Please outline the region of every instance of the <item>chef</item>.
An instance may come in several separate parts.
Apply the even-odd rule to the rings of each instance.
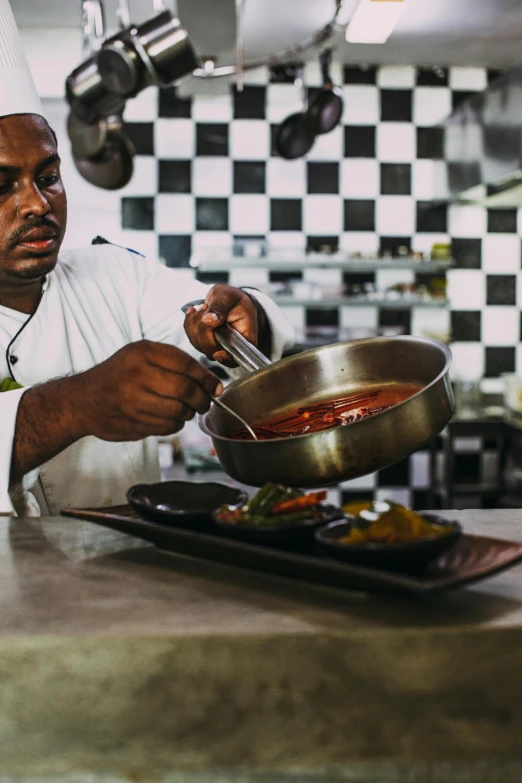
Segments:
[[[19,37],[7,0],[0,0],[0,390],[0,514],[36,515],[54,513],[67,506],[111,505],[125,502],[125,491],[136,482],[154,482],[160,479],[156,437],[179,432],[187,420],[209,408],[211,396],[222,393],[222,383],[198,359],[203,355],[231,366],[231,361],[215,342],[214,329],[226,321],[276,360],[292,339],[292,329],[272,301],[259,292],[220,285],[211,288],[120,247],[104,244],[68,252],[59,252],[66,226],[66,200],[55,136],[47,124],[21,48]],[[205,299],[205,306],[182,313],[181,306],[195,299]]]

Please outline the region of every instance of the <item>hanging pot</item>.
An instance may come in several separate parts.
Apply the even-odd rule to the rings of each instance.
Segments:
[[[186,32],[170,11],[166,10],[138,27],[129,27],[106,40],[96,56],[97,66],[104,87],[110,92],[120,96],[131,97],[150,85],[169,86],[184,76],[194,71],[200,64]]]
[[[308,130],[305,120],[305,114],[307,102],[306,93],[303,82],[302,69],[296,75],[295,84],[302,91],[303,111],[295,113],[286,118],[280,126],[277,132],[276,139],[276,148],[279,155],[283,158],[289,160],[297,159],[304,156],[309,152],[313,145],[315,138],[314,134]]]
[[[97,67],[96,54],[102,45],[104,38],[104,10],[100,0],[83,0],[83,54],[86,59],[69,75],[66,81],[66,98],[75,116],[80,120],[90,125],[95,124],[99,119],[122,113],[124,108],[124,103],[119,96],[111,95],[103,84]]]
[[[107,120],[103,119],[91,124],[87,123],[78,117],[78,115],[71,111],[67,121],[67,129],[73,153],[76,157],[85,158],[94,157],[102,151],[106,143],[109,124]]]
[[[323,88],[310,104],[305,117],[305,124],[308,131],[315,136],[330,132],[338,125],[342,117],[344,104],[341,91],[334,87],[330,74],[331,50],[329,49],[320,54],[320,62],[323,81]]]
[[[276,146],[278,154],[283,158],[290,160],[297,159],[306,155],[312,147],[315,139],[314,135],[309,132],[306,126],[303,113],[295,113],[287,118],[281,125],[278,130],[276,141]]]
[[[123,131],[123,126],[120,119],[119,130],[111,130],[108,134],[102,150],[94,157],[83,157],[76,155],[73,150],[73,159],[77,169],[84,179],[94,186],[109,190],[117,190],[125,187],[131,179],[133,172],[134,149],[130,141]]]

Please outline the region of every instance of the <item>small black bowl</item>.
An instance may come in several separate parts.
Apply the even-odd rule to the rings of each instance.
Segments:
[[[348,534],[355,524],[355,517],[345,517],[316,530],[315,539],[322,551],[340,560],[354,564],[392,571],[399,571],[409,573],[418,573],[423,571],[428,564],[453,545],[462,532],[461,524],[446,520],[438,516],[430,514],[421,515],[433,525],[449,527],[448,533],[442,535],[426,537],[417,541],[398,543],[365,543],[343,544],[338,540]]]
[[[217,515],[218,508],[213,514],[213,518],[221,533],[228,537],[256,544],[275,546],[282,548],[302,549],[313,545],[314,533],[317,529],[342,516],[344,512],[339,508],[329,504],[319,504],[321,514],[319,519],[311,519],[292,526],[284,526],[256,527],[243,524],[231,524],[221,520]]]
[[[127,500],[140,514],[151,520],[193,530],[211,530],[216,529],[212,520],[212,512],[221,505],[240,506],[247,502],[249,496],[243,490],[215,482],[198,482],[170,481],[153,484],[139,484],[131,487],[127,493]]]

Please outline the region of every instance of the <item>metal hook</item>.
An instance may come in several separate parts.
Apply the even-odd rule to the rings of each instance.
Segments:
[[[244,11],[246,3],[246,0],[236,0],[236,85],[238,92],[242,92],[244,88]]]
[[[123,30],[130,27],[131,23],[130,10],[128,0],[118,0],[117,15],[119,20],[120,28]]]
[[[105,35],[105,17],[103,5],[101,0],[82,0],[83,32],[82,52],[84,56],[88,57],[101,48]]]

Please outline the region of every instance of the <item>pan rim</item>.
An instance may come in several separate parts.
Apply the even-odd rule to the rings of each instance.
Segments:
[[[297,361],[303,356],[310,353],[316,354],[337,346],[381,342],[395,342],[399,341],[421,343],[442,349],[445,359],[443,368],[434,379],[424,386],[417,392],[406,399],[379,413],[350,424],[350,428],[360,426],[384,416],[392,411],[411,402],[434,386],[446,376],[451,366],[453,357],[450,349],[446,344],[432,338],[422,337],[415,337],[411,335],[400,335],[391,337],[364,338],[357,340],[334,343],[317,348],[313,348],[281,360],[277,364],[284,363],[288,365]],[[321,436],[328,432],[332,432],[338,429],[337,427],[326,430],[288,437],[257,441],[249,440],[238,440],[216,433],[205,424],[208,413],[198,416],[198,423],[201,430],[212,438],[220,441],[238,443],[249,446],[268,446],[282,442],[299,442],[303,440]],[[270,365],[233,382],[228,388],[232,388],[248,378],[267,372],[274,367]]]

